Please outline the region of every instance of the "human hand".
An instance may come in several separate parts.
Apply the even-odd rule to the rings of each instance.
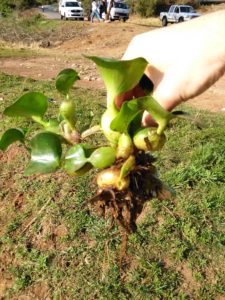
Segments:
[[[225,68],[225,10],[215,12],[178,25],[151,31],[137,36],[130,43],[123,57],[124,61],[138,57],[144,57],[149,63],[144,73],[150,78],[154,86],[153,96],[165,109],[171,110],[180,103],[196,96],[202,93],[220,78],[224,74]],[[115,103],[117,107],[121,106],[123,101],[139,97],[144,96],[144,92],[139,85],[131,90],[116,98]],[[150,115],[145,113],[143,117],[143,125],[147,126],[152,125],[153,121]]]

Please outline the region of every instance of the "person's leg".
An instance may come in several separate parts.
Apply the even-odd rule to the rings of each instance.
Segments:
[[[96,12],[97,11],[94,11],[93,20],[95,16],[97,19]]]
[[[100,21],[101,21],[101,18],[97,10],[96,9],[95,14],[96,18]]]
[[[94,12],[92,10],[90,17],[90,21],[93,22],[94,14]]]

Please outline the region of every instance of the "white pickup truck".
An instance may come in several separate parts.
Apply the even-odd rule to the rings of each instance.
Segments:
[[[77,19],[84,20],[84,9],[81,7],[79,2],[74,0],[61,0],[59,3],[59,12],[62,20],[63,19],[67,20],[70,19]]]
[[[196,12],[192,6],[186,5],[172,5],[169,9],[169,11],[167,12],[161,12],[160,15],[160,19],[162,22],[162,26],[167,26],[168,23],[176,23],[186,21],[196,17],[200,16],[200,14]]]

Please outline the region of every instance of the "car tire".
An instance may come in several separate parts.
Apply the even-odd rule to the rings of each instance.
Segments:
[[[64,16],[62,15],[60,17],[62,21],[64,18]]]
[[[165,17],[163,17],[162,21],[162,25],[163,27],[167,26],[168,22],[167,23],[167,18]]]
[[[184,22],[184,20],[181,16],[181,18],[179,18],[178,23]]]

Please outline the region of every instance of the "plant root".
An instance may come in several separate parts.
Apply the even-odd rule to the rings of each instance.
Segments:
[[[126,254],[127,241],[129,235],[137,230],[136,220],[141,213],[146,202],[155,197],[161,200],[167,198],[171,197],[171,193],[167,189],[158,177],[156,168],[152,163],[156,161],[154,157],[147,153],[139,152],[136,156],[136,165],[133,171],[129,172],[130,182],[129,186],[126,190],[120,191],[114,188],[103,189],[99,189],[94,197],[88,200],[92,206],[93,205],[97,213],[104,218],[112,217],[113,223],[117,223],[121,233],[121,242],[120,265],[122,265],[122,261]]]

